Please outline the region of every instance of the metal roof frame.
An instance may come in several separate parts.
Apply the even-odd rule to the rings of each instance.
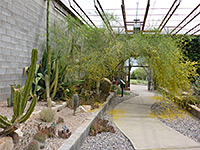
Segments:
[[[162,30],[173,15],[179,6],[181,2],[181,0],[179,0],[179,3],[176,5],[174,5],[178,2],[178,0],[175,0],[172,5],[171,7],[165,16],[158,28],[159,32],[163,31]],[[172,12],[170,15],[171,10]],[[162,27],[163,22],[164,24]],[[169,18],[168,16],[169,14]],[[175,6],[175,9],[174,7]]]
[[[177,30],[174,34],[175,35],[181,30],[188,24],[196,17],[200,14],[200,10],[197,9],[200,7],[200,3],[198,6],[197,4],[197,7],[192,10],[185,18],[186,19],[184,19],[169,33],[171,34],[182,24],[185,22],[186,22],[181,28]],[[195,11],[198,11],[196,14]],[[190,19],[188,22],[187,19]],[[189,18],[192,17],[191,19]]]
[[[153,32],[153,30],[145,30],[145,26],[147,19],[149,10],[152,9],[152,10],[157,9],[167,9],[165,8],[150,8],[150,0],[147,0],[147,4],[146,7],[143,21],[127,21],[127,17],[125,5],[125,0],[122,0],[121,6],[121,10],[123,19],[124,26],[119,25],[115,26],[116,25],[112,26],[111,25],[99,0],[94,0],[94,7],[109,31],[113,34],[113,28],[123,28],[125,29],[125,33],[129,33],[134,31],[132,30],[128,30],[128,26],[134,26],[135,23],[140,23],[142,26],[141,32]],[[200,4],[197,5],[180,23],[176,26],[166,26],[166,25],[173,15],[174,16],[183,16],[183,14],[175,14],[175,12],[178,8],[181,2],[181,0],[174,0],[173,4],[172,5],[161,22],[158,28],[158,29],[161,33],[163,29],[167,27],[169,28],[173,28],[170,33],[171,34],[175,35],[180,31],[188,24],[196,18],[200,13]],[[97,27],[90,17],[86,13],[80,6],[76,1],[77,0],[68,0],[71,8],[79,17],[79,18],[64,4],[63,4],[61,0],[53,0],[57,3],[68,13],[73,17],[79,20],[81,24],[85,24],[81,21],[84,21],[87,25],[91,27],[91,24],[97,28]],[[190,35],[193,35],[200,31],[199,26],[200,28],[200,24],[197,24],[197,25],[190,29],[185,33],[185,35],[189,33],[194,32]],[[84,15],[87,19],[86,21],[84,18],[77,10],[77,7]],[[67,15],[63,12],[54,4],[54,7],[60,11],[60,12],[66,16]],[[72,6],[70,1],[71,1],[75,4],[76,8]],[[164,15],[162,14],[152,14],[155,15]],[[136,10],[134,9],[130,9],[130,8],[127,10]],[[144,7],[139,9],[144,10]],[[111,10],[117,10],[115,9],[108,9]],[[190,8],[185,8],[188,9],[192,9]],[[183,9],[183,8],[179,8],[181,9]],[[89,22],[91,23],[90,25]]]

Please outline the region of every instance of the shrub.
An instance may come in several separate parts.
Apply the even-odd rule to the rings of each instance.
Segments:
[[[39,112],[41,120],[45,121],[46,122],[50,122],[54,119],[55,113],[55,111],[50,108],[45,108],[47,109],[43,109],[40,113]]]

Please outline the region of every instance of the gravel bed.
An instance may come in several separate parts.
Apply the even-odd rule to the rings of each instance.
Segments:
[[[160,102],[158,102],[153,104],[151,108],[152,112],[158,117],[158,119],[168,126],[174,129],[184,135],[187,136],[197,142],[200,143],[200,120],[197,118],[193,116],[188,112],[187,111],[180,108],[175,104],[172,102],[168,100],[164,100]]]
[[[100,133],[95,136],[88,136],[84,143],[83,144],[80,150],[134,150],[134,148],[132,144],[129,140],[117,127],[112,120],[112,115],[109,114],[108,111],[113,109],[116,105],[130,98],[131,97],[136,96],[136,94],[132,93],[130,95],[126,95],[123,97],[117,96],[113,99],[112,100],[108,110],[105,113],[103,117],[103,119],[109,120],[109,124],[113,126],[115,130],[115,133],[105,132]]]
[[[56,150],[68,139],[63,139],[59,137],[58,138],[57,132],[59,129],[60,131],[65,124],[67,127],[72,133],[73,134],[78,127],[85,121],[87,117],[91,115],[91,113],[89,112],[77,112],[75,116],[73,114],[73,110],[67,107],[64,107],[63,109],[58,112],[57,111],[53,121],[49,123],[44,123],[46,122],[41,121],[39,114],[35,114],[30,117],[25,123],[21,124],[20,129],[23,135],[19,138],[19,143],[15,144],[13,150],[27,150],[27,147],[34,135],[38,131],[37,127],[39,123],[42,127],[47,126],[49,127],[52,123],[57,121],[58,117],[62,117],[64,121],[64,123],[57,124],[56,127],[56,136],[53,138],[47,138],[44,150]],[[5,115],[10,119],[12,118],[13,112],[13,107],[7,107],[7,101],[3,101],[1,102],[0,103],[0,114],[4,116]],[[38,101],[35,107],[34,112],[36,112],[45,108],[47,108],[47,103],[43,101]],[[26,109],[27,109],[31,102],[32,101],[28,101]],[[1,132],[3,130],[1,129],[0,129]]]

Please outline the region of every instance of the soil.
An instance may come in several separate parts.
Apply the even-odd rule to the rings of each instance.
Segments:
[[[56,150],[68,139],[63,139],[58,136],[58,130],[62,130],[62,127],[65,125],[70,131],[73,134],[78,127],[85,121],[87,117],[91,115],[91,113],[89,112],[77,112],[75,116],[73,114],[73,110],[67,107],[64,107],[63,109],[57,112],[52,122],[48,123],[42,121],[40,118],[39,114],[32,114],[32,116],[23,124],[21,124],[20,128],[23,135],[24,136],[20,137],[19,142],[14,146],[14,150],[26,150],[28,145],[31,141],[35,133],[37,133],[38,129],[38,123],[42,127],[48,126],[47,127],[51,126],[52,123],[57,121],[59,117],[63,118],[64,122],[62,123],[56,124],[56,136],[53,138],[47,138],[45,146],[43,150]],[[13,108],[11,107],[7,107],[7,103],[7,101],[0,102],[0,114],[4,116],[7,116],[8,119],[11,119],[13,114]],[[41,110],[45,108],[47,108],[47,103],[44,101],[38,101],[34,110],[34,112],[40,111]],[[29,101],[27,106],[30,105],[30,101]]]

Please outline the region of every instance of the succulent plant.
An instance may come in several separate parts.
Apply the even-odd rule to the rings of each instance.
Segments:
[[[55,113],[55,111],[50,108],[45,108],[47,109],[43,109],[40,113],[39,112],[41,120],[45,121],[46,122],[50,122],[54,119]]]
[[[75,116],[75,112],[78,106],[79,101],[79,97],[78,94],[74,94],[73,97],[73,104],[74,114]]]
[[[20,89],[18,91],[14,92],[13,97],[13,115],[11,121],[6,118],[8,117],[0,115],[0,128],[2,128],[4,129],[0,134],[4,134],[7,135],[15,131],[19,126],[19,124],[25,122],[30,116],[34,110],[35,104],[36,106],[37,98],[35,94],[33,98],[33,99],[28,109],[24,115],[24,113],[27,103],[29,94],[32,87],[32,85],[35,69],[36,69],[37,55],[38,52],[37,49],[32,49],[31,65],[29,69],[29,72],[25,85],[23,89],[23,93]]]
[[[12,107],[13,106],[14,96],[15,92],[14,87],[14,85],[10,85],[11,87],[11,91],[10,98],[7,98],[7,101],[8,107]]]
[[[40,147],[38,141],[34,140],[33,140],[29,143],[28,148],[28,150],[40,150]]]
[[[56,136],[56,128],[55,128],[51,126],[47,127],[46,125],[43,129],[40,125],[39,123],[38,125],[38,130],[44,133],[50,138],[52,138]]]
[[[47,139],[47,135],[44,133],[39,131],[34,135],[33,139],[34,139],[41,143],[45,143],[46,139]]]

